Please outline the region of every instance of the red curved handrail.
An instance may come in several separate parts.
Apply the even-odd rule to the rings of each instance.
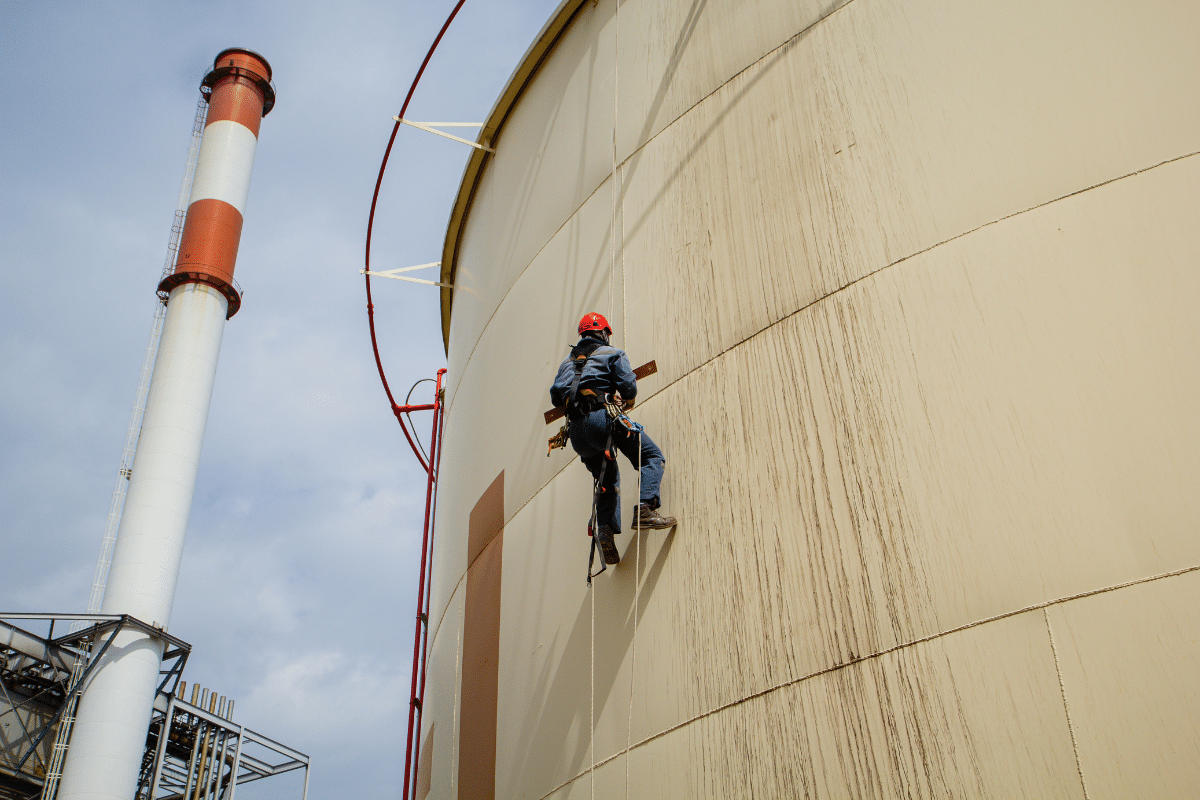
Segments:
[[[410,405],[397,403],[390,389],[382,363],[375,326],[370,273],[370,258],[374,218],[383,178],[401,122],[396,121],[388,141],[375,185],[370,207],[366,236],[364,260],[369,332],[375,361],[386,396],[409,444],[427,476],[426,504],[419,580],[417,624],[414,633],[414,649],[412,669],[412,697],[410,702],[402,799],[409,800],[410,790],[415,793],[419,746],[418,730],[422,716],[425,679],[426,655],[423,651],[428,645],[428,605],[427,580],[431,580],[431,547],[434,527],[432,515],[442,448],[442,433],[444,429],[444,410],[442,388],[445,369],[438,370],[433,404]],[[423,457],[415,439],[415,429],[411,434],[403,416],[417,410],[430,410],[434,411],[430,448],[427,458]],[[403,119],[420,80],[432,56],[465,0],[458,0],[435,38],[413,80],[398,116]]]
[[[375,362],[388,400],[410,444],[416,453],[416,446],[391,391],[382,365],[374,319],[374,308],[372,300],[370,269],[370,258],[374,218],[383,179],[394,143],[401,124],[398,120],[394,125],[379,170],[370,207],[365,244],[365,268],[368,274],[364,275],[366,292],[369,330]],[[406,96],[398,116],[403,118],[423,74],[433,54],[453,20],[466,0],[458,0],[436,37],[420,66]],[[423,458],[417,453],[418,460],[427,468]]]

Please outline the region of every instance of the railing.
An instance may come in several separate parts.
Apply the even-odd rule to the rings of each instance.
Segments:
[[[423,528],[416,622],[414,633],[414,644],[406,752],[405,773],[402,800],[409,800],[411,787],[415,792],[420,746],[419,735],[421,726],[428,650],[429,608],[430,593],[427,587],[431,581],[432,544],[434,535],[438,472],[439,472],[444,424],[444,397],[443,380],[446,370],[441,368],[437,373],[434,403],[417,405],[394,405],[393,410],[412,449],[427,476],[426,502]],[[432,428],[429,451],[423,452],[414,430],[411,434],[405,422],[407,416],[410,423],[412,411],[433,411]]]

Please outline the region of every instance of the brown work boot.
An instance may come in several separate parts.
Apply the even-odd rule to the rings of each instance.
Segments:
[[[677,520],[673,517],[661,515],[658,510],[644,504],[639,504],[635,510],[633,525],[634,529],[668,529],[677,526]]]
[[[620,561],[620,556],[615,542],[613,529],[605,525],[601,525],[596,535],[596,543],[602,553],[605,563],[609,565],[617,565]]]

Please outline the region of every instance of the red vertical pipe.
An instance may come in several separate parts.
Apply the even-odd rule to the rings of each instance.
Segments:
[[[432,538],[431,513],[437,473],[434,461],[440,462],[440,439],[438,435],[442,413],[442,382],[446,369],[438,370],[433,408],[434,414],[427,474],[427,490],[419,580],[418,611],[414,635],[414,646],[410,705],[406,749],[405,777],[402,793],[403,800],[408,800],[410,786],[415,787],[415,769],[419,740],[414,746],[414,736],[419,725],[425,674],[424,667],[425,655],[423,645],[427,644],[428,616],[426,587],[428,563],[430,559],[430,545]],[[418,688],[418,676],[420,676],[420,692]]]
[[[428,575],[427,584],[423,584],[425,592],[422,605],[424,622],[421,649],[421,660],[420,677],[417,692],[417,701],[418,709],[412,759],[413,767],[413,790],[416,791],[416,774],[420,764],[420,729],[423,718],[423,706],[428,660],[429,612],[432,578],[432,573],[430,568]],[[436,509],[437,483],[439,475],[445,415],[442,400],[442,377],[447,370],[443,369],[438,372],[437,397],[435,401],[437,408],[434,415],[431,450],[429,458],[433,473],[431,484],[433,509]],[[428,533],[429,555],[427,566],[431,568],[432,556],[432,550],[436,529],[436,520],[431,511]]]
[[[406,750],[405,777],[402,798],[408,800],[410,784],[415,788],[415,767],[414,754],[419,747],[414,748],[414,724],[419,720],[424,688],[425,676],[422,643],[427,643],[428,613],[426,587],[426,575],[431,557],[429,546],[432,540],[431,509],[435,490],[437,469],[440,464],[440,436],[444,429],[441,389],[445,369],[439,370],[437,382],[437,396],[433,405],[434,425],[428,464],[422,456],[400,414],[417,409],[411,406],[399,406],[392,395],[382,364],[375,327],[370,275],[371,244],[374,218],[383,178],[400,125],[398,121],[394,126],[385,151],[375,185],[368,217],[364,258],[368,324],[374,358],[385,393],[409,443],[428,476],[426,509],[421,560],[417,626],[414,637],[413,677]],[[404,100],[399,116],[404,116],[418,84],[434,52],[465,0],[457,1],[425,56]],[[422,658],[420,668],[420,689],[418,683],[418,658]],[[435,448],[437,452],[436,462],[434,456]]]

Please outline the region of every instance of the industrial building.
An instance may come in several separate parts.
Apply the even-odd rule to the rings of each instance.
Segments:
[[[413,673],[407,800],[466,798],[1192,798],[1199,783],[1200,629],[1200,496],[1200,359],[1200,137],[1198,5],[1170,0],[991,4],[922,0],[563,0],[534,41],[478,131],[449,219],[437,282],[447,360],[429,404],[388,397],[401,425],[415,411],[434,412],[427,450],[410,439],[429,481]],[[89,613],[0,614],[0,798],[234,798],[238,785],[308,767],[308,757],[242,725],[220,693],[184,684],[190,645],[169,632],[171,605],[223,326],[242,300],[232,273],[260,122],[275,94],[263,56],[237,47],[219,54],[209,75],[139,397]],[[594,485],[571,448],[547,450],[550,383],[584,313],[600,311],[642,375],[632,418],[652,432],[668,458],[662,500],[680,522],[670,530],[634,530],[629,520],[638,473],[626,464],[621,562],[592,578],[588,526]]]

